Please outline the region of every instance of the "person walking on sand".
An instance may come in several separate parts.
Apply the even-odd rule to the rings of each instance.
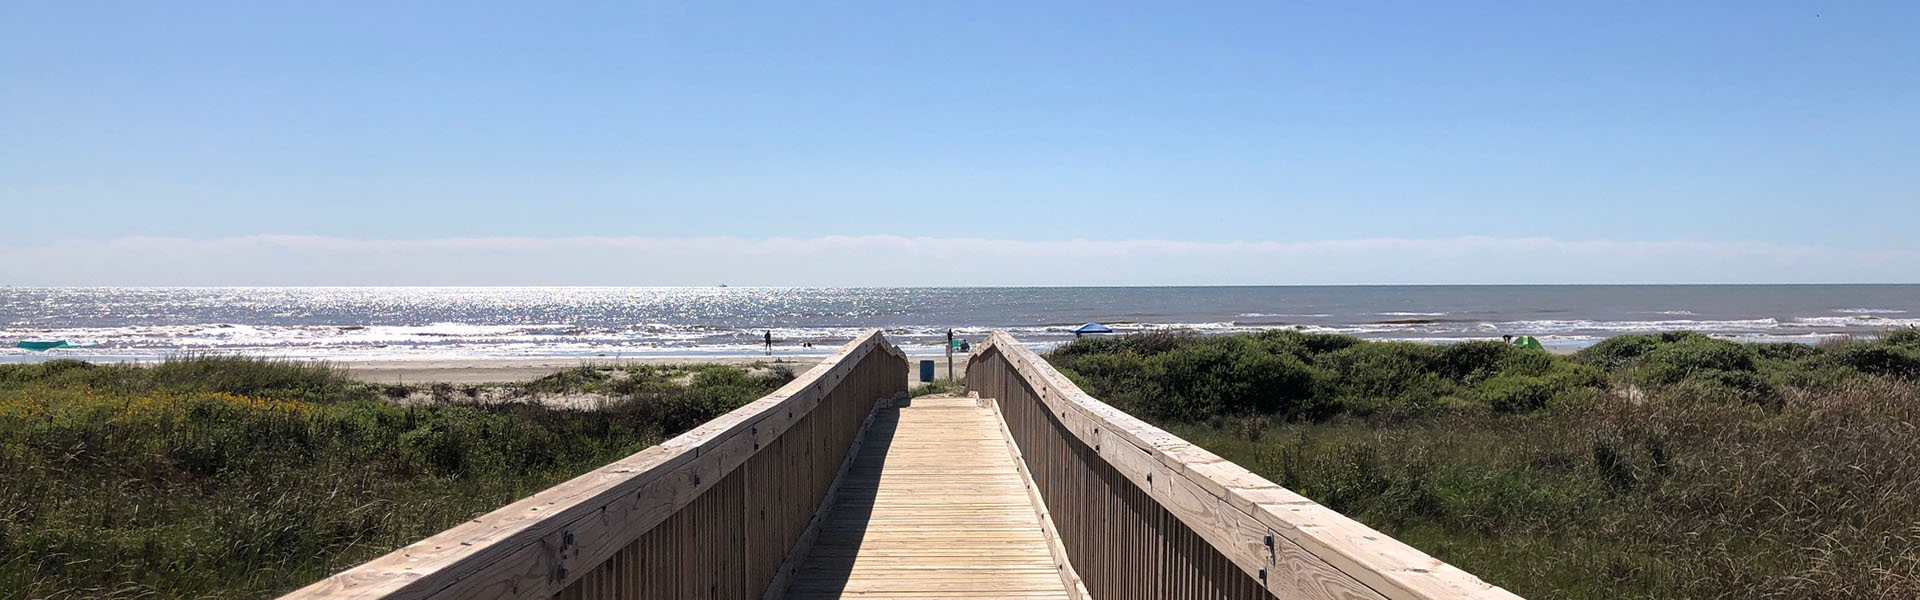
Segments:
[[[765,332],[764,340],[765,346],[765,353],[770,356],[772,354],[771,350],[773,343],[773,339],[770,330]]]

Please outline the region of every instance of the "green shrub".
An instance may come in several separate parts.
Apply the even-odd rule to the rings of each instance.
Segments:
[[[631,397],[651,393],[663,393],[682,387],[677,378],[684,373],[685,366],[636,365],[626,367],[620,370],[625,376],[609,379],[605,384],[605,393],[618,397]]]
[[[1831,361],[1863,373],[1908,379],[1920,378],[1920,347],[1894,343],[1889,339],[1887,343],[1863,343],[1847,345],[1831,353]]]
[[[1636,361],[1659,345],[1663,336],[1656,334],[1629,334],[1611,337],[1575,353],[1575,360],[1611,372]]]
[[[1859,371],[1846,365],[1837,364],[1830,360],[1816,359],[1804,362],[1791,368],[1780,369],[1769,374],[1767,380],[1777,388],[1796,388],[1809,391],[1837,391],[1858,383],[1866,376]]]
[[[797,379],[797,375],[791,366],[782,364],[770,366],[762,377],[765,383],[771,385],[776,389],[789,383]]]
[[[738,368],[722,366],[711,366],[695,372],[689,383],[691,388],[717,388],[754,386],[756,382],[750,375],[743,370]]]
[[[1234,379],[1234,364],[1239,357],[1226,344],[1215,343],[1187,349],[1178,353],[1158,354],[1143,360],[1142,379],[1147,386],[1141,408],[1151,417],[1184,421],[1194,421],[1228,413],[1232,406],[1240,409],[1232,412],[1242,412],[1247,404],[1247,385]]]
[[[1223,416],[1262,414],[1289,419],[1322,419],[1341,414],[1373,415],[1387,409],[1397,413],[1459,402],[1517,410],[1548,405],[1553,397],[1581,387],[1604,389],[1603,373],[1547,352],[1526,350],[1499,342],[1471,342],[1440,346],[1393,342],[1367,342],[1348,336],[1303,333],[1292,330],[1272,330],[1246,335],[1209,337],[1159,335],[1149,340],[1128,336],[1075,341],[1047,358],[1091,394],[1125,410],[1160,419],[1197,422]],[[1461,400],[1468,389],[1499,376],[1540,378],[1529,384],[1515,378]],[[1528,385],[1542,389],[1529,398]]]
[[[1143,357],[1172,351],[1189,346],[1202,340],[1202,336],[1186,331],[1154,331],[1122,336],[1099,335],[1079,338],[1055,347],[1050,355],[1065,359],[1084,354],[1113,354],[1130,352]]]
[[[1090,394],[1118,404],[1136,395],[1145,369],[1143,358],[1128,349],[1119,352],[1086,354],[1066,357],[1056,365],[1066,372],[1080,377],[1079,381],[1084,382],[1083,390]]]
[[[1757,373],[1745,371],[1716,371],[1698,372],[1685,379],[1657,388],[1656,396],[1661,402],[1671,404],[1685,404],[1691,402],[1736,402],[1772,404],[1777,400],[1774,387]]]
[[[1362,340],[1352,336],[1332,334],[1302,334],[1301,338],[1304,344],[1309,351],[1316,354],[1322,354],[1336,351],[1360,344]]]
[[[1115,401],[1119,400],[1111,394],[1097,394],[1093,391],[1097,388],[1097,382],[1075,371],[1061,369],[1062,374],[1072,383],[1082,391],[1100,398],[1104,401],[1131,413],[1138,412],[1137,407],[1130,404],[1123,404]]]
[[[1552,399],[1563,391],[1561,386],[1552,378],[1520,375],[1504,375],[1489,379],[1471,390],[1470,395],[1497,412],[1522,412],[1546,407]]]
[[[1885,334],[1881,339],[1882,342],[1890,345],[1907,346],[1920,346],[1920,329],[1909,327],[1907,328],[1895,329]]]
[[[1242,337],[1218,337],[1146,358],[1142,363],[1142,380],[1146,387],[1142,409],[1155,417],[1187,421],[1201,420],[1215,415],[1262,414],[1312,414],[1320,409],[1312,403],[1315,375],[1308,366],[1292,356],[1269,353]]]
[[[1363,341],[1352,337],[1273,330],[1246,335],[1210,337],[1175,334],[1091,338],[1066,345],[1048,358],[1088,392],[1121,408],[1154,418],[1193,422],[1251,411],[1294,419],[1323,419],[1337,415],[1405,414],[1434,407],[1483,408],[1500,412],[1533,410],[1572,402],[1583,404],[1606,397],[1616,380],[1678,404],[1703,401],[1779,404],[1783,389],[1837,390],[1868,377],[1920,378],[1920,332],[1895,331],[1875,342],[1850,342],[1818,347],[1789,343],[1741,344],[1686,331],[1616,336],[1571,356],[1528,350],[1489,340],[1443,345]]]
[[[58,378],[64,372],[75,370],[88,370],[97,366],[81,360],[61,358],[38,363],[10,364],[0,364],[0,385],[15,386]]]
[[[1818,357],[1821,353],[1819,349],[1811,345],[1787,342],[1775,342],[1773,343],[1757,343],[1748,345],[1758,359],[1766,361],[1798,361]]]
[[[639,404],[652,420],[668,430],[683,430],[690,429],[728,412],[742,404],[741,396],[726,388],[691,388],[681,393],[664,395],[656,398],[639,400]]]
[[[1631,380],[1656,389],[1663,397],[1678,401],[1691,400],[1767,402],[1773,398],[1775,389],[1757,370],[1757,352],[1746,345],[1696,334],[1662,335],[1661,341],[1632,364]]]
[[[1355,345],[1330,353],[1321,361],[1334,371],[1333,392],[1340,407],[1362,414],[1390,405],[1399,405],[1417,408],[1431,405],[1441,398],[1455,392],[1457,387],[1433,367],[1439,348],[1404,342],[1374,342]]]
[[[1076,357],[1084,355],[1095,355],[1119,353],[1126,350],[1124,342],[1121,338],[1109,336],[1093,336],[1095,337],[1078,338],[1055,346],[1048,355],[1059,361],[1069,361]]]
[[[1333,334],[1305,333],[1290,329],[1277,329],[1263,331],[1251,334],[1251,338],[1275,352],[1291,354],[1304,358],[1332,352],[1363,343],[1358,337]]]
[[[1546,351],[1515,348],[1519,351],[1508,354],[1498,367],[1498,373],[1520,374],[1540,376],[1575,367],[1579,367],[1594,372],[1600,372],[1598,369],[1579,364],[1564,356],[1550,353]]]
[[[1495,411],[1505,413],[1530,411],[1545,408],[1570,396],[1577,396],[1585,392],[1605,389],[1605,376],[1597,368],[1559,361],[1543,373],[1536,375],[1517,370],[1488,379],[1470,390],[1468,396]]]
[[[1751,372],[1755,370],[1755,353],[1750,349],[1738,343],[1701,336],[1691,336],[1669,343],[1659,344],[1634,364],[1637,378],[1646,383],[1657,384],[1674,384],[1696,375],[1716,372]]]
[[[1543,352],[1525,350],[1511,344],[1494,341],[1470,341],[1442,346],[1435,355],[1434,367],[1442,376],[1462,385],[1470,386],[1512,367],[1511,361],[1518,355],[1539,357],[1541,363],[1549,362],[1550,356]]]
[[[531,393],[547,393],[551,394],[581,392],[594,389],[610,380],[612,376],[607,370],[588,365],[584,365],[549,374],[524,384],[523,389]]]

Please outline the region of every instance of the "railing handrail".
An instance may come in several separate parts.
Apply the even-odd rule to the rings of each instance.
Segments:
[[[549,597],[696,498],[810,412],[869,353],[880,350],[905,360],[905,354],[875,330],[863,333],[816,366],[774,392],[671,439],[286,595],[283,599]]]
[[[974,351],[970,366],[994,350],[1002,354],[1065,428],[1102,458],[1248,574],[1267,584],[1264,568],[1273,565],[1335,570],[1390,600],[1519,600],[1519,597],[1280,486],[1214,454],[1092,397],[1006,332],[995,331]],[[1276,532],[1283,540],[1268,538]],[[1288,551],[1297,548],[1305,557]]]

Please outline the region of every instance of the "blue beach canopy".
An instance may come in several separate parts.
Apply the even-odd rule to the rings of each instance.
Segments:
[[[1077,335],[1081,334],[1102,333],[1113,333],[1109,327],[1096,323],[1090,322],[1071,331]]]

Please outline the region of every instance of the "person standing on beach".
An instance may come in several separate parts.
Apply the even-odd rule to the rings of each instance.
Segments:
[[[771,350],[773,342],[770,330],[767,330],[764,337],[766,354],[770,356],[772,354]]]

